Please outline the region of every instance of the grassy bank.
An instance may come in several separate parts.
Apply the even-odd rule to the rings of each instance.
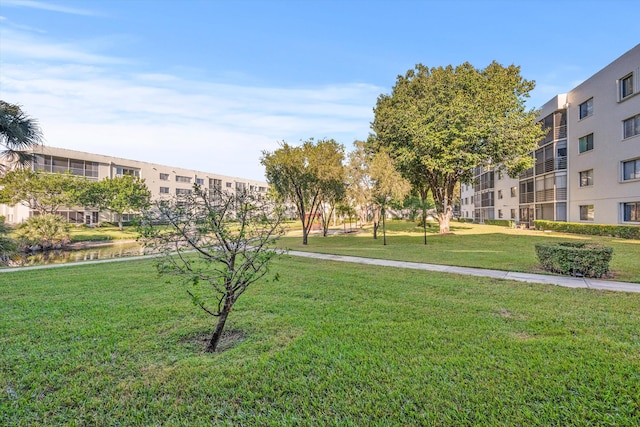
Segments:
[[[640,417],[640,295],[561,288],[471,277],[282,257],[272,267],[282,278],[276,283],[259,282],[239,300],[228,325],[238,339],[230,349],[214,355],[202,353],[204,337],[211,331],[210,321],[193,306],[182,290],[157,278],[151,261],[122,262],[117,265],[91,265],[0,274],[0,419],[4,425],[116,424],[121,425],[473,425],[639,425]]]
[[[538,263],[535,253],[535,243],[547,241],[570,240],[589,240],[599,242],[614,249],[614,254],[610,266],[615,280],[640,283],[640,241],[597,236],[588,236],[527,230],[512,229],[498,226],[453,223],[451,230],[453,234],[439,236],[437,225],[428,229],[427,246],[424,245],[422,230],[413,223],[402,221],[389,221],[387,235],[388,246],[383,246],[381,233],[376,241],[370,229],[358,234],[336,235],[325,237],[315,235],[310,237],[308,246],[302,246],[301,237],[292,235],[281,240],[281,246],[293,249],[335,254],[451,265],[534,273],[545,273],[538,268]]]

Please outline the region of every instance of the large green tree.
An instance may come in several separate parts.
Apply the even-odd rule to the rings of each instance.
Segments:
[[[48,173],[22,168],[8,171],[4,176],[0,177],[0,202],[10,205],[21,204],[42,215],[56,213],[61,207],[71,207],[80,204],[79,195],[88,182],[69,173]]]
[[[123,229],[123,214],[128,213],[139,213],[146,209],[150,206],[151,198],[151,194],[146,185],[143,179],[128,175],[123,175],[94,182],[81,197],[81,201],[83,205],[94,207],[101,211],[106,210],[116,215],[120,231]]]
[[[375,133],[371,141],[375,148],[386,147],[402,175],[411,182],[415,191],[426,199],[426,190],[431,190],[436,206],[441,233],[448,232],[457,182],[471,182],[473,167],[490,165],[502,168],[512,177],[531,166],[532,159],[529,154],[544,134],[536,120],[537,112],[526,108],[525,101],[535,84],[520,75],[520,67],[513,65],[505,67],[495,62],[483,69],[477,69],[468,63],[457,66],[429,68],[421,64],[398,78],[390,95],[380,95],[375,108],[372,129]]]
[[[0,99],[0,144],[3,148],[0,152],[0,158],[4,158],[9,162],[17,162],[19,164],[28,164],[32,157],[24,151],[35,148],[41,144],[43,140],[43,136],[37,121],[24,113],[19,105],[11,104]]]
[[[332,139],[323,139],[316,142],[311,138],[299,146],[293,146],[283,141],[281,147],[273,152],[264,152],[260,162],[265,166],[267,180],[275,193],[284,203],[294,203],[303,227],[303,244],[308,244],[308,235],[312,225],[318,214],[319,207],[323,202],[328,201],[338,192],[344,192],[341,188],[345,186],[344,147]]]
[[[346,166],[347,192],[347,198],[349,203],[354,206],[359,216],[361,223],[365,223],[370,220],[372,192],[373,182],[371,178],[369,169],[370,155],[367,150],[367,144],[363,141],[354,141],[354,150],[348,153],[348,161]]]

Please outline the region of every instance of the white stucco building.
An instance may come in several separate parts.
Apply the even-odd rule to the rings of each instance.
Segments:
[[[566,94],[559,94],[542,106],[538,117],[548,132],[533,155],[536,165],[516,179],[502,176],[496,171],[477,168],[474,185],[461,185],[462,215],[482,222],[487,219],[512,219],[531,226],[535,219],[606,224],[621,224],[640,225],[640,44],[632,49]]]
[[[154,200],[167,196],[184,194],[191,191],[193,184],[197,183],[206,188],[216,188],[231,192],[246,189],[266,194],[268,186],[266,182],[226,176],[212,173],[102,155],[52,147],[44,146],[33,151],[35,158],[34,169],[49,172],[70,172],[75,175],[84,177],[89,180],[99,180],[124,175],[131,175],[143,178]],[[81,207],[59,209],[59,214],[67,218],[69,222],[90,224],[113,220],[108,213]],[[0,216],[4,216],[7,223],[16,224],[28,219],[33,213],[24,205],[9,206],[0,204]]]

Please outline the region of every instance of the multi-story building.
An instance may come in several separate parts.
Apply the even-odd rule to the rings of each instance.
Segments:
[[[191,192],[194,183],[208,188],[233,192],[244,190],[250,190],[266,194],[268,185],[266,182],[250,180],[187,169],[78,151],[44,146],[33,151],[35,160],[32,166],[35,170],[53,173],[58,172],[69,172],[93,181],[125,175],[131,175],[143,178],[154,200],[173,195],[179,195]],[[62,208],[57,212],[73,223],[95,224],[101,221],[113,221],[108,212],[99,212],[94,209],[81,207]],[[24,205],[9,206],[0,204],[0,216],[4,216],[7,223],[16,224],[25,220],[34,214]]]
[[[461,185],[462,212],[480,222],[496,218],[513,219],[531,227],[535,219],[606,224],[640,224],[640,44],[632,49],[566,94],[558,94],[541,108],[539,118],[547,133],[533,153],[534,167],[526,171],[517,179],[506,177],[499,171],[476,169],[474,185]]]

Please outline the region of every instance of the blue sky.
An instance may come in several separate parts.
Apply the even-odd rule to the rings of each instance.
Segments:
[[[294,143],[310,138],[334,138],[350,150],[354,140],[367,138],[377,95],[390,92],[396,78],[419,62],[429,66],[457,65],[466,61],[481,69],[494,60],[506,65],[520,65],[523,76],[538,83],[527,105],[538,108],[556,94],[566,92],[639,43],[637,24],[638,7],[635,0],[572,1],[568,0],[528,1],[304,0],[112,0],[54,1],[0,0],[0,100],[21,104],[26,112],[40,121],[48,145],[117,156],[247,178],[264,179],[259,160],[262,150],[276,150],[279,140]]]

